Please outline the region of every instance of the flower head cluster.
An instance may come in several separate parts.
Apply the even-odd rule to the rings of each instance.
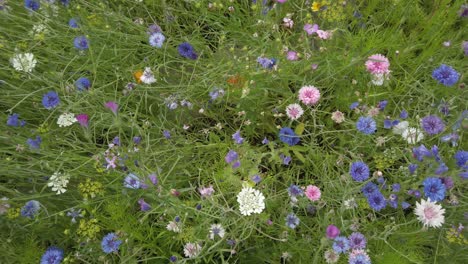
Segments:
[[[62,113],[64,114],[60,115],[57,121],[57,123],[59,126],[60,127],[67,127],[72,125],[78,121],[73,113]]]
[[[263,194],[261,192],[250,187],[244,187],[241,191],[237,196],[237,200],[239,204],[241,214],[247,216],[252,214],[253,213],[258,214],[262,212],[265,208],[265,201],[264,203],[265,198]]]
[[[69,180],[70,176],[67,174],[63,174],[59,172],[56,172],[49,178],[47,186],[52,188],[52,191],[56,192],[57,195],[61,194],[66,192],[66,188],[69,182]]]
[[[37,61],[32,53],[22,53],[18,54],[15,54],[10,60],[11,65],[15,68],[15,70],[29,73],[32,72],[35,67],[37,63]]]

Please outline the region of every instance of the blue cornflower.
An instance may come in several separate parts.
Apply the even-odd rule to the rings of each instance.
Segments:
[[[349,243],[350,248],[354,250],[355,249],[364,249],[366,246],[366,240],[365,236],[361,233],[357,232],[354,232],[348,237]]]
[[[241,137],[239,129],[237,132],[232,135],[232,139],[234,140],[236,144],[242,144],[244,142],[244,138]]]
[[[404,119],[408,118],[408,112],[406,110],[402,110],[400,114],[400,118]]]
[[[238,159],[238,153],[233,150],[228,150],[230,151],[226,154],[225,159],[226,163],[231,163]]]
[[[387,118],[388,119],[384,119],[384,128],[387,129],[391,129],[392,127],[392,120]]]
[[[268,145],[269,141],[265,136],[263,140],[262,139],[262,144],[266,145],[267,143]]]
[[[456,162],[457,166],[464,169],[468,169],[468,151],[460,150],[454,156],[454,157],[456,160]]]
[[[272,69],[273,67],[276,63],[276,59],[272,58],[271,59],[269,58],[263,57],[259,57],[258,56],[257,61],[263,68],[268,69]]]
[[[75,83],[76,88],[80,91],[88,90],[91,86],[91,82],[88,78],[84,77],[80,77]]]
[[[132,173],[129,173],[124,180],[124,187],[132,189],[138,189],[142,187],[141,181],[139,178],[139,177]]]
[[[40,136],[36,136],[36,139],[34,140],[30,138],[28,138],[26,142],[30,147],[32,149],[39,149],[40,147],[41,142],[42,144],[42,140]]]
[[[71,18],[68,23],[68,25],[72,28],[79,28],[78,21],[77,19],[73,18]]]
[[[387,105],[388,103],[388,101],[387,100],[383,100],[379,102],[377,106],[381,112],[382,111],[383,111]]]
[[[37,11],[40,7],[40,1],[38,0],[25,0],[24,3],[25,8],[30,10],[31,11]]]
[[[169,261],[173,263],[177,261],[177,257],[175,256],[171,256],[169,259]]]
[[[163,135],[166,139],[170,139],[171,137],[170,131],[166,130],[163,131]]]
[[[441,141],[444,142],[450,142],[453,148],[454,147],[458,146],[458,144],[459,137],[458,133],[454,132],[449,134],[448,134],[441,137]]]
[[[103,252],[108,254],[113,252],[117,252],[118,251],[119,247],[122,243],[122,241],[117,239],[119,238],[117,236],[115,233],[108,233],[102,240],[101,245]]]
[[[299,225],[300,221],[300,220],[294,213],[289,213],[285,219],[286,221],[286,226],[290,228],[294,229]]]
[[[432,152],[427,149],[424,145],[420,145],[419,147],[415,147],[412,149],[413,155],[413,157],[417,159],[419,161],[423,161],[423,158],[426,157],[432,157]]]
[[[133,141],[135,145],[136,145],[140,144],[142,139],[141,136],[135,136],[134,138],[133,136]]]
[[[86,37],[84,36],[79,36],[74,39],[74,44],[75,48],[76,48],[80,50],[85,50],[89,48],[88,43],[88,41]]]
[[[279,139],[283,142],[289,145],[289,146],[293,146],[299,143],[300,141],[300,139],[292,129],[288,127],[283,127],[285,128],[281,128],[279,132]]]
[[[335,238],[335,239],[332,247],[335,252],[339,254],[347,252],[350,248],[349,241],[346,237],[340,236],[339,236]]]
[[[34,200],[31,200],[27,202],[26,203],[21,209],[20,212],[23,217],[27,217],[32,219],[38,212],[40,208],[40,204],[38,201]]]
[[[224,89],[216,88],[214,89],[213,90],[209,92],[209,95],[213,101],[220,97],[222,97],[225,93]]]
[[[374,193],[375,192],[379,192],[379,188],[375,183],[369,182],[365,185],[365,186],[361,188],[361,192],[365,195],[364,196],[368,197]]]
[[[184,42],[178,46],[178,51],[180,55],[184,57],[190,59],[195,60],[199,57],[198,56],[193,47],[190,43],[186,42]]]
[[[356,126],[357,130],[367,135],[369,135],[375,133],[376,129],[376,124],[375,120],[371,117],[363,117],[361,116],[356,123]]]
[[[72,223],[76,223],[76,219],[79,218],[83,217],[83,214],[81,213],[81,209],[77,209],[73,208],[69,210],[66,215],[72,218],[71,221]]]
[[[354,251],[349,255],[349,259],[348,263],[351,264],[371,264],[371,262],[370,258],[365,251],[359,250],[358,251]]]
[[[20,121],[19,118],[19,114],[15,113],[12,113],[14,114],[8,116],[7,121],[7,125],[10,126],[16,127],[20,126],[24,126],[25,125],[25,121]]]
[[[48,248],[47,248],[46,252],[42,255],[41,259],[40,264],[58,264],[62,262],[64,256],[63,253],[64,253],[62,249],[52,246]]]
[[[443,121],[438,117],[434,115],[430,115],[421,119],[421,126],[425,131],[427,133],[430,135],[434,135],[439,133],[441,132],[445,129],[445,125]]]
[[[412,205],[408,203],[409,202],[403,201],[402,201],[401,205],[404,210],[410,207]]]
[[[424,193],[426,197],[430,198],[431,201],[434,202],[442,201],[445,197],[446,188],[441,179],[439,178],[431,177],[427,177],[423,182],[424,189]]]
[[[50,110],[51,109],[57,107],[60,102],[60,100],[58,94],[54,91],[50,91],[44,95],[42,101],[42,103],[45,108]]]
[[[260,175],[256,174],[257,175],[253,175],[251,178],[252,181],[257,184],[260,183],[260,182],[262,179]]]
[[[390,194],[388,201],[388,202],[390,206],[391,207],[396,209],[398,206],[398,196],[395,194]]]
[[[289,164],[292,160],[293,159],[289,156],[287,156],[281,153],[279,156],[282,160],[283,165],[289,165]]]
[[[398,183],[394,183],[396,184],[392,184],[392,192],[399,192],[401,189],[401,185]]]
[[[361,182],[367,180],[369,177],[369,168],[366,163],[365,163],[361,161],[358,161],[351,164],[350,170],[349,172],[352,177],[355,181]]]
[[[457,82],[459,78],[459,74],[456,70],[451,67],[444,64],[442,64],[439,68],[435,69],[432,73],[432,77],[440,83],[446,86],[452,86],[457,83]]]
[[[413,175],[418,167],[418,165],[416,164],[412,164],[408,165],[408,168],[410,175]]]
[[[166,38],[165,37],[161,32],[157,32],[152,34],[149,36],[149,42],[152,47],[154,47],[161,48]]]
[[[302,196],[303,196],[304,193],[302,189],[298,186],[294,184],[291,184],[289,188],[288,187],[288,192],[289,196],[293,197]]]
[[[379,211],[385,208],[386,206],[386,200],[384,196],[379,192],[375,192],[368,196],[367,199],[369,204],[371,208],[375,210],[375,211]]]
[[[354,102],[349,106],[350,110],[353,110],[359,106],[359,102]]]
[[[438,167],[435,172],[435,174],[440,175],[448,171],[448,168],[444,162],[440,162]]]

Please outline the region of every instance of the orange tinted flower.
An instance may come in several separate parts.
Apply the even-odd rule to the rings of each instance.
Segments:
[[[232,76],[227,79],[227,83],[231,84],[231,85],[239,87],[243,85],[244,81],[244,80],[240,75],[236,74],[235,76]]]
[[[137,70],[139,71],[134,72],[134,75],[133,73],[135,80],[136,78],[137,83],[141,83],[141,80],[140,79],[143,74],[143,71],[141,70]]]

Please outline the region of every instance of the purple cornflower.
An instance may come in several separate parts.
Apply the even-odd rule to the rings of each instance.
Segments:
[[[392,184],[392,192],[399,192],[401,189],[401,185],[398,183],[394,183],[396,184]]]
[[[357,130],[367,135],[374,134],[376,130],[376,124],[375,120],[371,117],[365,117],[361,116],[356,123],[356,126]]]
[[[36,139],[34,140],[30,138],[28,138],[26,142],[30,147],[32,149],[39,149],[40,147],[41,142],[42,144],[42,140],[40,136],[36,136]]]
[[[354,102],[350,105],[349,109],[350,107],[350,110],[353,110],[359,106],[359,102]]]
[[[406,110],[402,110],[400,114],[400,118],[404,119],[408,118],[408,112]]]
[[[40,264],[59,264],[62,262],[64,255],[64,254],[63,250],[57,247],[53,246],[47,248],[46,252],[42,255],[41,259]]]
[[[364,235],[358,232],[353,232],[348,238],[350,247],[352,250],[357,249],[364,249],[366,246],[366,239]]]
[[[101,245],[103,252],[108,254],[113,252],[117,252],[122,242],[121,240],[118,240],[118,236],[114,233],[108,233],[102,240]]]
[[[452,86],[457,83],[459,78],[459,74],[456,70],[451,67],[444,64],[442,64],[439,68],[435,69],[432,74],[432,77],[440,83],[446,86]]]
[[[267,69],[271,69],[275,66],[276,62],[276,59],[272,58],[271,59],[264,57],[259,57],[258,56],[257,61],[263,68]]]
[[[260,182],[262,179],[260,175],[256,174],[252,176],[251,179],[255,184],[261,183]]]
[[[364,196],[368,197],[374,193],[375,192],[379,192],[379,188],[376,184],[372,182],[368,182],[365,186],[361,188],[361,192],[365,195]]]
[[[49,110],[53,108],[57,107],[60,102],[60,100],[58,94],[54,91],[50,91],[44,95],[42,101],[42,103],[45,108]]]
[[[38,0],[25,0],[24,3],[25,8],[31,11],[37,11],[40,7],[40,1]]]
[[[330,239],[335,239],[340,233],[340,231],[338,227],[334,225],[329,225],[326,230],[326,236]]]
[[[244,138],[241,137],[240,132],[239,130],[237,131],[232,135],[232,139],[234,140],[236,144],[242,144],[244,142]]]
[[[455,153],[454,157],[456,161],[456,165],[461,168],[464,169],[468,169],[468,151],[461,150]]]
[[[299,143],[300,142],[300,138],[297,135],[291,128],[287,127],[284,127],[280,129],[279,134],[279,139],[283,142],[289,145],[289,146],[293,146]]]
[[[226,154],[225,159],[226,163],[231,163],[238,159],[238,153],[233,150],[228,150],[230,151]]]
[[[444,162],[440,162],[438,167],[437,168],[435,172],[435,174],[440,175],[448,171],[449,168],[448,168]]]
[[[410,175],[413,175],[418,167],[418,165],[416,164],[410,164],[408,167],[408,168]]]
[[[88,78],[84,77],[80,77],[75,83],[76,88],[80,91],[84,91],[89,89],[91,86],[91,82]]]
[[[79,114],[75,116],[75,117],[80,125],[83,127],[88,127],[89,117],[87,114]]]
[[[294,229],[299,225],[300,221],[300,220],[294,213],[289,213],[285,219],[286,221],[286,226],[290,228]]]
[[[169,259],[170,262],[175,263],[177,261],[177,257],[175,256],[171,256]]]
[[[232,168],[235,169],[239,167],[240,167],[241,164],[239,160],[235,161],[232,165]]]
[[[417,160],[421,162],[421,160],[422,162],[424,157],[432,157],[432,152],[427,149],[424,145],[422,145],[418,147],[414,147],[412,151],[413,155],[413,157],[417,159]]]
[[[118,107],[117,103],[116,103],[112,101],[107,101],[109,102],[105,103],[105,107],[109,109],[115,114],[117,114]]]
[[[79,50],[85,50],[89,48],[88,43],[88,41],[86,37],[84,36],[79,36],[74,39],[74,46]]]
[[[143,139],[139,136],[135,136],[134,138],[133,136],[133,141],[135,145],[137,145],[141,143],[141,139]]]
[[[160,26],[156,24],[152,24],[148,27],[147,32],[147,34],[151,35],[155,33],[162,32],[162,30]]]
[[[421,119],[421,125],[424,130],[430,135],[435,135],[440,133],[445,129],[445,125],[443,121],[438,117],[434,115],[430,115]]]
[[[150,174],[148,177],[153,185],[157,185],[158,183],[158,179],[156,174]]]
[[[281,154],[279,155],[282,160],[283,165],[289,165],[292,159],[290,156],[287,156],[283,154]]]
[[[445,197],[446,188],[444,184],[442,183],[441,179],[433,177],[427,177],[423,182],[425,196],[429,198],[432,202],[437,202],[442,201]]]
[[[347,252],[350,248],[349,241],[346,237],[340,236],[341,237],[336,237],[335,239],[332,247],[335,252],[339,254]]]
[[[151,206],[147,203],[145,202],[143,198],[142,198],[138,200],[138,204],[140,205],[140,210],[145,212],[150,210],[151,208]]]
[[[26,203],[21,209],[20,212],[23,217],[27,217],[32,219],[38,212],[40,208],[40,204],[38,201],[34,200],[31,200],[27,202]]]
[[[68,25],[72,28],[79,28],[78,22],[77,19],[73,18],[71,18],[68,23]]]
[[[290,197],[304,196],[302,195],[304,194],[302,189],[298,186],[294,184],[291,184],[289,188],[288,189],[288,193]]]
[[[383,111],[387,105],[388,103],[388,101],[387,100],[383,100],[379,102],[377,106],[381,112],[382,111]]]
[[[390,194],[388,201],[388,202],[390,206],[391,207],[395,209],[398,207],[398,196],[395,194]]]
[[[450,177],[442,177],[440,178],[442,182],[445,186],[445,187],[447,190],[452,188],[454,187],[454,183],[452,178]]]
[[[453,148],[454,147],[458,146],[458,144],[459,137],[458,133],[454,132],[449,134],[448,134],[441,137],[441,141],[444,142],[450,142]]]
[[[361,182],[367,180],[369,177],[369,168],[366,163],[365,163],[361,161],[358,161],[351,164],[350,170],[349,172],[352,177],[355,181]]]
[[[170,131],[169,130],[165,130],[163,131],[163,135],[166,139],[170,139],[171,137]]]
[[[194,49],[192,45],[187,42],[184,42],[178,46],[178,51],[180,55],[184,57],[190,59],[195,60],[199,57],[198,56]]]
[[[369,204],[372,209],[376,211],[379,211],[385,208],[387,203],[385,197],[379,192],[375,192],[368,196],[367,199]]]
[[[267,143],[268,145],[269,141],[265,136],[263,140],[262,139],[262,144],[266,145]]]
[[[19,121],[19,114],[15,113],[12,113],[14,114],[8,116],[6,125],[15,127],[22,126],[22,127],[27,123],[23,120]]]
[[[139,178],[139,177],[132,173],[129,173],[124,180],[124,187],[132,189],[137,189],[142,188],[142,184]]]
[[[215,88],[214,90],[209,92],[209,97],[210,95],[211,100],[213,100],[213,101],[220,97],[222,97],[225,93],[224,89]]]
[[[412,205],[408,203],[409,202],[403,201],[402,201],[401,205],[404,210],[410,207]]]

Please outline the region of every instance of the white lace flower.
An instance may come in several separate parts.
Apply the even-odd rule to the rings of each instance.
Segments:
[[[256,213],[258,214],[262,212],[265,208],[265,204],[264,202],[265,198],[263,194],[261,192],[250,187],[244,187],[241,191],[237,196],[237,200],[239,204],[241,214],[247,216],[253,214],[251,213]]]
[[[37,63],[37,61],[32,53],[24,53],[20,54],[15,54],[10,60],[10,62],[15,69],[15,70],[19,71],[28,72],[32,72],[32,71],[35,67]]]
[[[47,186],[52,187],[52,191],[57,192],[56,194],[58,195],[66,192],[66,188],[68,184],[70,176],[68,175],[61,174],[60,172],[56,172],[49,178]]]
[[[156,82],[156,80],[152,71],[150,67],[146,67],[143,73],[140,78],[141,82],[142,82],[146,84],[151,84],[155,82]]]
[[[427,201],[421,198],[421,203],[416,202],[415,214],[417,215],[419,221],[420,221],[424,224],[425,228],[426,226],[431,227],[439,227],[443,224],[445,219],[444,218],[445,209],[442,208],[441,205],[436,204],[435,202],[431,202],[429,198]]]
[[[423,133],[418,129],[413,127],[409,127],[403,131],[402,134],[401,134],[404,139],[406,139],[409,144],[415,144],[423,139],[424,137]]]
[[[187,243],[184,247],[184,255],[189,258],[193,258],[197,256],[201,253],[202,247],[197,243]]]
[[[60,115],[57,121],[57,123],[59,126],[60,127],[66,127],[70,126],[76,122],[77,122],[77,120],[74,114],[70,113],[65,113],[61,115]]]

